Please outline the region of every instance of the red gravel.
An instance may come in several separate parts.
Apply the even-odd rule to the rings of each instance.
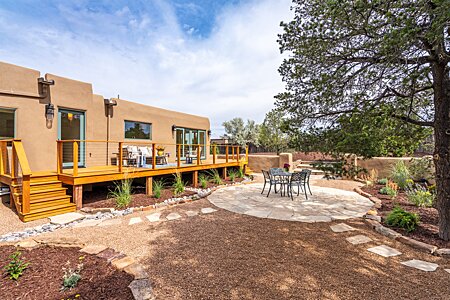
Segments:
[[[407,246],[380,236],[365,226],[362,221],[345,222],[361,230],[357,233],[332,233],[329,227],[332,223],[321,223],[311,224],[258,218],[231,213],[220,209],[213,214],[194,217],[174,222],[166,222],[158,225],[158,230],[165,234],[151,241],[152,255],[142,261],[147,266],[157,299],[256,299],[260,300],[293,299],[448,299],[450,288],[448,284],[448,274],[442,269],[450,267],[447,260],[415,251]],[[436,272],[426,273],[403,266],[399,262],[414,258],[439,263],[440,267]],[[368,252],[366,248],[381,244],[385,244],[404,252],[400,257],[384,258]],[[167,213],[175,211],[194,210],[211,205],[205,200],[202,200],[171,208]],[[364,245],[352,245],[344,239],[355,234],[365,234],[375,241]]]
[[[79,252],[77,248],[64,248],[40,247],[32,250],[21,250],[22,254],[21,259],[30,263],[29,267],[24,272],[17,282],[11,280],[5,276],[0,277],[0,298],[5,300],[10,299],[28,299],[32,300],[37,299],[55,300],[64,299],[74,299],[75,295],[79,294],[81,296],[75,299],[91,299],[95,300],[104,299],[134,299],[128,286],[134,278],[123,271],[118,271],[104,260],[95,256]],[[62,268],[69,262],[72,269],[75,269],[82,255],[85,257],[83,261],[84,266],[81,272],[82,279],[79,281],[78,286],[71,290],[61,291],[63,272]],[[11,246],[0,247],[0,267],[2,268],[10,262],[9,255],[15,251],[15,248]]]
[[[404,235],[414,239],[443,248],[450,248],[450,242],[440,239],[438,235],[439,228],[438,223],[439,218],[437,210],[432,207],[428,208],[418,207],[408,201],[407,197],[404,192],[400,192],[393,200],[390,196],[379,194],[379,191],[384,185],[375,185],[370,187],[366,186],[362,187],[362,190],[369,193],[374,196],[378,197],[382,202],[382,207],[378,211],[380,216],[384,218],[389,214],[396,205],[407,211],[417,213],[420,217],[420,223],[418,227],[415,231],[409,233],[400,228],[391,228]]]

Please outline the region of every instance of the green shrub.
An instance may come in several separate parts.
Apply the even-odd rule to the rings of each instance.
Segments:
[[[217,169],[211,169],[209,172],[210,178],[211,176],[211,180],[214,184],[221,185],[223,183],[221,178]]]
[[[412,158],[410,162],[409,168],[411,177],[415,180],[419,181],[423,179],[428,180],[434,177],[434,170],[432,157],[425,157],[421,158]]]
[[[237,177],[240,178],[244,178],[244,169],[245,168],[241,167],[237,170]]]
[[[386,195],[394,197],[397,195],[397,191],[394,189],[388,186],[386,186],[382,188],[379,191],[380,194]]]
[[[173,176],[175,176],[175,180],[173,184],[174,192],[175,195],[178,195],[184,192],[185,190],[185,186],[186,186],[185,182],[182,181],[182,177],[180,173],[177,173]]]
[[[82,279],[81,274],[81,272],[83,268],[83,264],[84,256],[80,256],[79,259],[79,264],[78,264],[76,269],[71,269],[68,261],[67,263],[68,267],[63,267],[63,273],[64,271],[62,287],[61,289],[64,290],[75,288],[78,284],[78,282]]]
[[[411,232],[415,230],[418,225],[420,221],[420,219],[418,215],[417,214],[408,212],[399,207],[395,207],[389,214],[386,219],[386,224],[390,226],[402,228],[406,230],[407,232]]]
[[[199,176],[199,180],[200,186],[201,188],[206,189],[208,185],[209,178],[208,177],[206,174],[200,174]]]
[[[407,187],[408,183],[408,179],[411,179],[410,173],[407,167],[403,161],[398,161],[393,167],[391,171],[391,179],[397,184],[400,189],[404,189]]]
[[[114,198],[116,203],[117,208],[122,208],[127,207],[130,203],[132,199],[132,179],[127,178],[127,179],[122,180],[119,182],[115,182],[114,185],[114,189],[109,191],[109,195],[107,196]]]
[[[234,182],[236,178],[238,175],[236,171],[231,169],[231,170],[228,171],[228,176],[231,181]]]
[[[377,182],[378,184],[385,185],[387,184],[388,180],[387,178],[381,178],[383,179],[379,179]]]
[[[165,186],[165,183],[163,179],[156,181],[153,184],[153,195],[155,198],[159,198],[161,197],[161,193]]]
[[[20,251],[16,251],[9,256],[11,260],[8,264],[4,269],[11,280],[18,280],[18,279],[28,267],[30,263],[25,263],[24,260],[20,260],[21,253]]]
[[[343,176],[352,177],[359,176],[360,174],[367,173],[367,170],[358,166],[355,166],[351,164],[346,164],[344,160],[333,162],[318,162],[312,163],[313,168],[324,172],[327,179],[334,179],[337,177],[345,177]]]
[[[409,187],[405,190],[409,201],[420,207],[432,207],[435,199],[435,195],[426,188],[420,185],[416,184],[417,185],[411,186]]]

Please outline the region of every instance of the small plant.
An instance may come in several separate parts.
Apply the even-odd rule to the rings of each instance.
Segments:
[[[436,196],[425,187],[418,184],[413,185],[405,189],[409,201],[420,207],[432,207]]]
[[[211,180],[214,184],[221,185],[223,183],[221,178],[217,169],[211,169],[209,172],[211,179]]]
[[[84,256],[80,256],[79,258],[79,262],[76,269],[74,269],[70,268],[70,263],[69,261],[66,263],[67,267],[63,267],[63,273],[64,271],[63,280],[63,285],[61,289],[64,291],[68,289],[71,289],[76,287],[78,283],[82,278],[81,276],[81,272],[84,266],[83,264]]]
[[[231,181],[234,182],[235,182],[235,180],[237,176],[237,172],[234,170],[229,170],[228,172],[228,176]]]
[[[398,161],[393,167],[391,171],[391,179],[397,184],[400,189],[405,189],[408,185],[407,179],[411,179],[410,173],[407,167],[403,161]]]
[[[393,197],[397,196],[398,191],[398,187],[396,183],[392,181],[389,180],[386,182],[386,186],[380,189],[379,192],[381,194],[387,195]]]
[[[11,261],[9,263],[4,269],[11,280],[15,280],[17,281],[20,276],[22,276],[23,272],[28,268],[29,264],[20,259],[21,253],[20,251],[16,251],[10,255],[10,257]]]
[[[237,177],[240,178],[244,178],[244,169],[241,165],[241,168],[240,166],[237,172]]]
[[[115,186],[113,190],[110,190],[108,196],[114,198],[116,203],[117,208],[122,208],[127,207],[130,203],[132,199],[132,179],[128,178],[119,182],[115,182],[114,184]]]
[[[386,185],[388,181],[388,179],[387,178],[383,178],[378,180],[378,184],[382,185]]]
[[[199,181],[201,188],[206,189],[208,185],[208,180],[209,182],[208,176],[205,174],[200,174],[199,177]]]
[[[173,184],[174,192],[175,195],[178,195],[184,192],[185,190],[185,186],[186,186],[185,182],[183,182],[181,174],[177,172],[174,176],[175,176],[175,180]]]
[[[161,193],[165,186],[165,183],[163,179],[156,181],[153,184],[153,196],[158,199],[161,197]]]
[[[368,175],[364,174],[363,173],[362,178],[366,181],[368,185],[373,185],[373,183],[377,182],[378,178],[378,171],[375,169],[371,169],[371,170]]]
[[[415,230],[419,224],[420,220],[419,216],[417,214],[408,212],[399,207],[394,207],[394,208],[389,214],[386,219],[386,225],[402,228],[406,230],[407,232],[411,232]]]

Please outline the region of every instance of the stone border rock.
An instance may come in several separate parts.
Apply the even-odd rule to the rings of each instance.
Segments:
[[[149,276],[142,265],[136,262],[133,258],[102,245],[86,245],[75,239],[65,238],[54,239],[50,238],[44,239],[39,239],[30,239],[10,244],[23,249],[31,249],[48,246],[53,247],[75,247],[80,248],[79,252],[95,255],[100,258],[107,260],[112,266],[121,271],[123,271],[132,276],[134,279],[129,286],[135,300],[154,300],[155,298]]]
[[[403,235],[391,229],[386,227],[381,224],[381,218],[378,214],[377,208],[381,208],[382,201],[378,198],[366,192],[362,191],[362,189],[358,187],[354,188],[354,190],[357,193],[367,198],[374,203],[374,209],[368,212],[364,217],[364,222],[377,232],[389,238],[410,246],[414,248],[434,255],[441,256],[446,256],[450,257],[450,249],[446,248],[439,248],[436,246],[419,241]]]

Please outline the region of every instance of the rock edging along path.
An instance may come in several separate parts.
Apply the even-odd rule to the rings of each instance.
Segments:
[[[419,241],[403,235],[381,224],[381,218],[378,214],[377,208],[381,208],[381,200],[378,198],[368,193],[363,191],[358,187],[353,190],[357,193],[367,198],[374,203],[374,209],[368,212],[364,217],[364,222],[368,225],[374,230],[383,235],[391,239],[393,239],[408,245],[419,250],[435,255],[440,256],[450,256],[450,249],[446,248],[439,248],[436,246]]]
[[[167,199],[163,202],[145,207],[128,208],[123,210],[116,210],[113,208],[105,208],[81,209],[82,214],[77,212],[75,213],[64,214],[49,218],[50,222],[42,225],[24,229],[23,231],[13,232],[5,234],[0,236],[0,243],[5,242],[13,242],[30,237],[36,236],[43,233],[52,232],[58,229],[75,226],[80,227],[92,225],[93,222],[97,222],[124,216],[141,211],[150,211],[194,201],[199,200],[208,196],[214,191],[225,187],[232,186],[243,185],[251,183],[250,179],[247,178],[243,181],[225,185],[221,185],[211,188],[204,189],[198,188],[187,188],[185,189],[198,193],[189,197]],[[63,217],[67,214],[67,218]]]
[[[15,247],[26,249],[32,249],[38,247],[43,247],[47,246],[54,247],[73,247],[80,248],[80,252],[96,256],[106,260],[117,269],[125,272],[133,276],[134,280],[130,283],[129,287],[135,300],[154,300],[155,298],[149,278],[149,276],[142,265],[138,263],[132,258],[105,246],[99,245],[86,245],[75,239],[65,238],[66,239],[43,238],[36,238],[22,241],[15,244]]]
[[[258,183],[239,186],[230,186],[216,191],[209,196],[208,200],[217,207],[233,212],[263,218],[313,223],[316,222],[329,222],[333,220],[342,220],[362,217],[372,208],[373,203],[365,198],[353,192],[330,188],[319,187],[311,186],[313,196],[309,194],[307,200],[301,192],[299,196],[295,196],[293,201],[290,197],[282,197],[278,194],[272,193],[266,198],[268,188],[266,188],[265,194],[260,194],[264,184]]]

